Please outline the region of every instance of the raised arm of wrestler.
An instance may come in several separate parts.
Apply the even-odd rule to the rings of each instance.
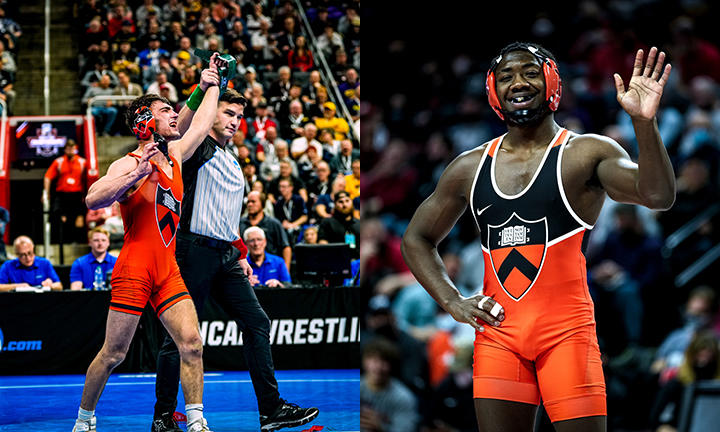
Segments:
[[[639,148],[638,163],[633,162],[625,151],[619,144],[607,137],[590,134],[575,137],[568,143],[563,162],[571,162],[567,166],[579,166],[574,163],[582,160],[593,165],[588,172],[592,172],[602,190],[598,189],[599,194],[603,190],[615,201],[642,205],[652,209],[665,210],[671,207],[674,201],[676,188],[674,174],[670,160],[658,130],[656,115],[664,87],[669,77],[671,69],[670,63],[664,66],[665,54],[652,47],[649,52],[647,60],[643,66],[643,49],[637,52],[631,78],[626,91],[620,74],[614,74],[618,103],[631,117]],[[592,194],[573,193],[586,186],[577,181],[575,185],[566,184],[566,190],[573,207],[584,221],[592,221],[596,219],[602,205],[602,199],[593,199]],[[585,203],[583,197],[594,201]],[[563,178],[574,178],[569,176]]]
[[[455,320],[469,324],[479,331],[484,331],[484,327],[476,320],[479,318],[492,325],[499,325],[504,319],[504,310],[498,305],[497,319],[490,314],[496,304],[493,299],[479,294],[468,298],[462,296],[450,279],[438,253],[437,246],[447,235],[468,206],[469,195],[476,170],[487,144],[460,155],[448,166],[441,177],[435,190],[417,209],[403,237],[402,244],[402,251],[406,263],[419,282],[431,295]],[[478,308],[481,301],[482,307]]]
[[[92,210],[109,206],[116,201],[122,201],[134,191],[134,186],[153,171],[149,160],[159,153],[156,142],[146,141],[143,146],[142,155],[139,160],[126,156],[112,163],[106,174],[91,186],[86,197],[86,205]],[[210,130],[214,121],[217,107],[219,77],[217,73],[217,66],[214,61],[214,54],[209,68],[203,71],[202,80],[208,83],[209,87],[198,110],[198,115],[194,116],[189,130],[179,139],[172,141],[168,144],[168,152],[177,159],[183,161],[190,157]],[[150,107],[156,120],[157,132],[165,138],[171,139],[180,135],[172,130],[170,123],[176,120],[177,116],[169,105],[157,101],[152,103]]]
[[[178,131],[183,135],[189,129],[195,114],[196,110],[191,108],[192,103],[191,100],[196,97],[195,90],[190,98],[181,109],[178,115]],[[217,52],[211,57],[210,64],[216,71],[220,65],[220,63],[224,61]],[[203,80],[203,77],[201,73],[201,80],[198,86],[202,93],[206,93],[208,88],[213,84]]]

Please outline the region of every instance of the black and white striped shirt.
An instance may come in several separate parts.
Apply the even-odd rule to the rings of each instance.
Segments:
[[[183,173],[184,193],[180,224],[181,231],[193,233],[225,241],[233,241],[239,238],[238,231],[241,216],[245,182],[241,168],[236,158],[216,141],[208,136],[189,159],[183,163]]]

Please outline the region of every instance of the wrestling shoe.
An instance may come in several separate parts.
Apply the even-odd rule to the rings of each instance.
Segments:
[[[151,432],[184,432],[179,427],[172,413],[162,413],[159,418],[155,418],[152,423]]]
[[[97,432],[96,425],[96,418],[94,415],[88,422],[77,420],[72,432]]]
[[[281,398],[281,404],[271,416],[260,416],[261,432],[267,432],[274,431],[283,428],[303,425],[311,421],[317,417],[319,411],[316,407],[308,408],[302,408],[295,404],[289,403]]]
[[[187,432],[212,432],[208,427],[206,419],[202,418],[200,422],[195,422],[188,426]]]

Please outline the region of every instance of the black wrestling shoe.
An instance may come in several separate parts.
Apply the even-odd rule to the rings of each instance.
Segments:
[[[271,416],[260,416],[261,432],[269,432],[288,427],[293,427],[303,425],[311,421],[317,417],[319,411],[316,407],[308,408],[302,408],[295,404],[289,403],[281,398],[281,404]]]
[[[179,427],[177,423],[174,418],[172,413],[164,413],[159,416],[161,417],[156,417],[153,421],[151,429],[151,432],[184,432]]]

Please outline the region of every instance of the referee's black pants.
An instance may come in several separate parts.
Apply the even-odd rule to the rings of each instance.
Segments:
[[[199,315],[202,311],[206,300],[211,293],[214,298],[236,322],[243,335],[243,346],[245,358],[258,403],[259,413],[263,415],[271,415],[280,404],[279,393],[274,373],[274,368],[269,340],[270,320],[260,305],[253,289],[238,263],[239,251],[228,243],[208,245],[205,238],[192,234],[177,232],[176,257],[182,275]],[[177,402],[177,397],[180,374],[180,359],[178,349],[170,336],[166,335],[157,359],[156,399],[155,414],[174,412]]]

